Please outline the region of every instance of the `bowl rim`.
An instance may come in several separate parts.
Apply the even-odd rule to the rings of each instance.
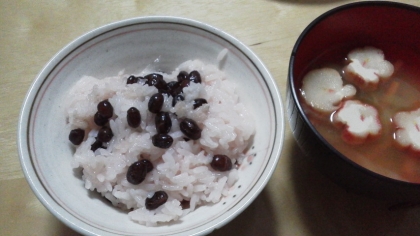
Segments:
[[[379,174],[356,163],[342,154],[325,139],[316,129],[309,120],[300,103],[295,85],[294,84],[294,73],[293,75],[295,57],[300,45],[304,39],[313,28],[325,19],[339,12],[354,8],[370,6],[400,8],[420,14],[420,7],[415,6],[403,3],[388,1],[365,1],[363,2],[355,2],[341,5],[325,12],[317,17],[307,26],[305,28],[299,36],[292,50],[289,63],[288,72],[288,87],[292,95],[293,100],[303,120],[314,134],[320,139],[322,143],[340,159],[357,170],[369,175],[370,176],[377,179],[387,181],[391,183],[409,187],[413,187],[420,188],[420,183],[414,183],[395,179]]]
[[[268,70],[263,63],[251,49],[234,37],[225,32],[210,25],[199,21],[187,18],[170,16],[141,16],[118,21],[103,25],[87,32],[78,37],[66,45],[55,54],[45,65],[36,77],[29,88],[26,95],[21,108],[18,122],[17,143],[20,164],[26,180],[33,192],[41,203],[57,218],[66,225],[79,233],[91,235],[106,234],[110,232],[97,228],[86,223],[72,215],[59,205],[54,199],[50,197],[36,173],[28,148],[28,136],[29,118],[31,115],[31,111],[38,89],[40,89],[51,71],[68,55],[91,39],[122,26],[150,23],[159,23],[180,24],[190,27],[194,27],[208,32],[222,38],[234,46],[249,59],[261,74],[264,79],[267,89],[271,94],[276,126],[279,132],[275,132],[273,147],[266,165],[265,170],[258,179],[251,190],[243,197],[239,208],[236,203],[232,208],[238,208],[233,211],[227,211],[229,214],[224,213],[220,216],[225,216],[221,221],[217,220],[209,221],[213,224],[195,234],[207,234],[218,228],[222,227],[238,215],[250,205],[260,193],[267,184],[277,166],[283,147],[285,131],[284,109],[282,99],[279,91],[273,78]]]

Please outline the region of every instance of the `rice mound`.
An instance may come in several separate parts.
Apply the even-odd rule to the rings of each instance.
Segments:
[[[89,76],[83,76],[70,90],[65,102],[65,111],[69,130],[79,128],[84,129],[87,134],[84,141],[77,147],[73,157],[72,168],[83,168],[83,179],[85,188],[99,193],[110,201],[113,205],[129,211],[128,215],[134,221],[147,226],[155,226],[160,222],[167,222],[176,220],[192,211],[200,205],[219,202],[223,197],[228,195],[230,189],[238,179],[237,166],[241,164],[245,156],[245,152],[255,131],[255,124],[251,115],[235,93],[235,84],[229,81],[224,73],[215,66],[205,64],[199,60],[185,61],[170,74],[162,74],[166,82],[175,81],[179,72],[196,70],[201,74],[202,84],[192,83],[184,89],[185,101],[179,101],[172,108],[172,97],[166,95],[162,111],[170,112],[173,125],[169,134],[175,140],[169,149],[156,148],[152,143],[151,138],[156,132],[154,114],[148,111],[149,98],[159,91],[154,87],[141,83],[126,85],[127,76],[123,71],[116,76],[99,79]],[[105,144],[106,149],[100,148],[93,152],[91,148],[99,129],[93,120],[97,104],[107,98],[114,108],[114,115],[109,124],[114,136],[110,142]],[[140,185],[130,184],[126,178],[128,167],[141,158],[148,158],[153,164],[154,168]],[[202,130],[201,139],[185,141],[176,116],[194,119]],[[214,171],[209,165],[215,153],[227,155],[236,164],[232,170],[225,172]],[[145,199],[152,196],[154,192],[164,190],[169,195],[166,203],[154,210],[146,210]],[[135,107],[141,112],[141,126],[134,129],[127,125],[126,112],[131,107]],[[197,98],[204,98],[209,102],[193,110],[193,101]],[[189,201],[189,208],[182,209],[181,201]],[[139,76],[155,72],[146,68]]]

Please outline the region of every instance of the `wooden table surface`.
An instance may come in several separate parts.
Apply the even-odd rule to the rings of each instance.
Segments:
[[[26,93],[33,80],[49,59],[63,47],[81,34],[108,23],[138,16],[166,15],[190,18],[210,24],[229,33],[246,44],[261,58],[272,74],[285,101],[287,70],[292,47],[302,30],[316,17],[329,9],[353,1],[327,0],[283,0],[261,1],[250,0],[234,1],[182,1],[162,0],[158,1],[82,0],[0,0],[0,174],[0,235],[79,235],[55,218],[38,200],[29,187],[22,172],[17,151],[16,136],[19,112]],[[267,186],[253,203],[241,214],[227,225],[215,231],[210,235],[357,235],[361,236],[382,235],[420,235],[420,208],[404,209],[393,211],[388,210],[389,203],[366,198],[349,193],[334,184],[319,173],[305,161],[292,136],[287,121],[284,148],[276,170]],[[420,6],[420,1],[405,0],[400,2]]]

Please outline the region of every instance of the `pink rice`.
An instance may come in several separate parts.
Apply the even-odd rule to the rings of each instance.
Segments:
[[[152,145],[151,138],[156,132],[154,121],[154,115],[147,110],[149,97],[158,91],[155,87],[139,84],[126,85],[127,74],[121,72],[116,76],[99,79],[87,75],[82,78],[70,89],[65,108],[68,124],[68,130],[79,128],[85,129],[88,134],[83,143],[77,147],[72,164],[72,168],[82,168],[85,188],[99,193],[120,208],[129,210],[128,216],[134,221],[147,226],[154,226],[161,222],[178,220],[201,205],[219,202],[229,191],[238,179],[238,170],[234,168],[227,172],[215,172],[209,165],[214,154],[223,154],[229,156],[233,163],[241,164],[244,157],[244,152],[249,146],[255,130],[254,119],[235,93],[236,86],[226,78],[226,74],[213,65],[207,65],[199,60],[184,62],[170,74],[163,74],[165,81],[175,81],[179,72],[197,70],[201,75],[203,84],[192,84],[184,89],[185,99],[172,107],[172,98],[165,97],[165,103],[162,110],[177,114],[178,117],[186,117],[195,120],[202,130],[202,137],[196,141],[185,141],[176,119],[172,119],[172,128],[169,134],[175,141],[169,149],[161,149]],[[92,119],[98,102],[108,99],[114,108],[114,116],[110,121],[110,127],[115,135],[107,145],[107,149],[100,148],[94,152],[90,150],[98,130]],[[152,172],[148,173],[145,181],[138,185],[133,185],[127,182],[126,173],[129,166],[141,156],[150,160],[155,167]],[[146,210],[145,199],[152,196],[154,191],[164,190],[169,196],[166,203],[154,210]],[[126,120],[126,111],[133,106],[140,111],[142,119],[140,127],[135,129],[129,127]],[[194,98],[204,98],[209,102],[193,111],[192,107]],[[181,200],[188,200],[191,206],[187,209],[182,209]],[[138,75],[142,76],[154,72],[147,69]]]

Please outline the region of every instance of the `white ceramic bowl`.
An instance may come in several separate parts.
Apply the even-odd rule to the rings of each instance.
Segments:
[[[28,92],[21,111],[18,130],[18,147],[23,171],[33,191],[46,208],[68,226],[83,234],[100,235],[183,235],[206,234],[226,224],[246,208],[262,190],[271,176],[277,164],[282,148],[284,133],[283,109],[279,92],[272,77],[263,64],[252,51],[236,39],[222,31],[203,23],[187,19],[170,17],[142,17],[114,23],[96,29],[78,38],[65,47],[49,61],[34,81]],[[223,69],[238,86],[238,93],[242,102],[255,114],[256,126],[253,148],[249,150],[250,161],[245,163],[246,167],[239,170],[240,179],[235,185],[231,196],[214,205],[200,207],[177,222],[153,227],[142,226],[130,220],[126,212],[121,211],[108,204],[99,196],[85,189],[81,177],[71,168],[72,150],[65,127],[66,122],[62,106],[64,96],[70,87],[85,74],[99,78],[115,75],[122,69],[127,73],[138,73],[157,58],[159,62],[154,64],[160,71],[172,71],[179,64],[190,59],[199,59],[207,63],[218,64],[217,56],[225,47],[229,50]]]

